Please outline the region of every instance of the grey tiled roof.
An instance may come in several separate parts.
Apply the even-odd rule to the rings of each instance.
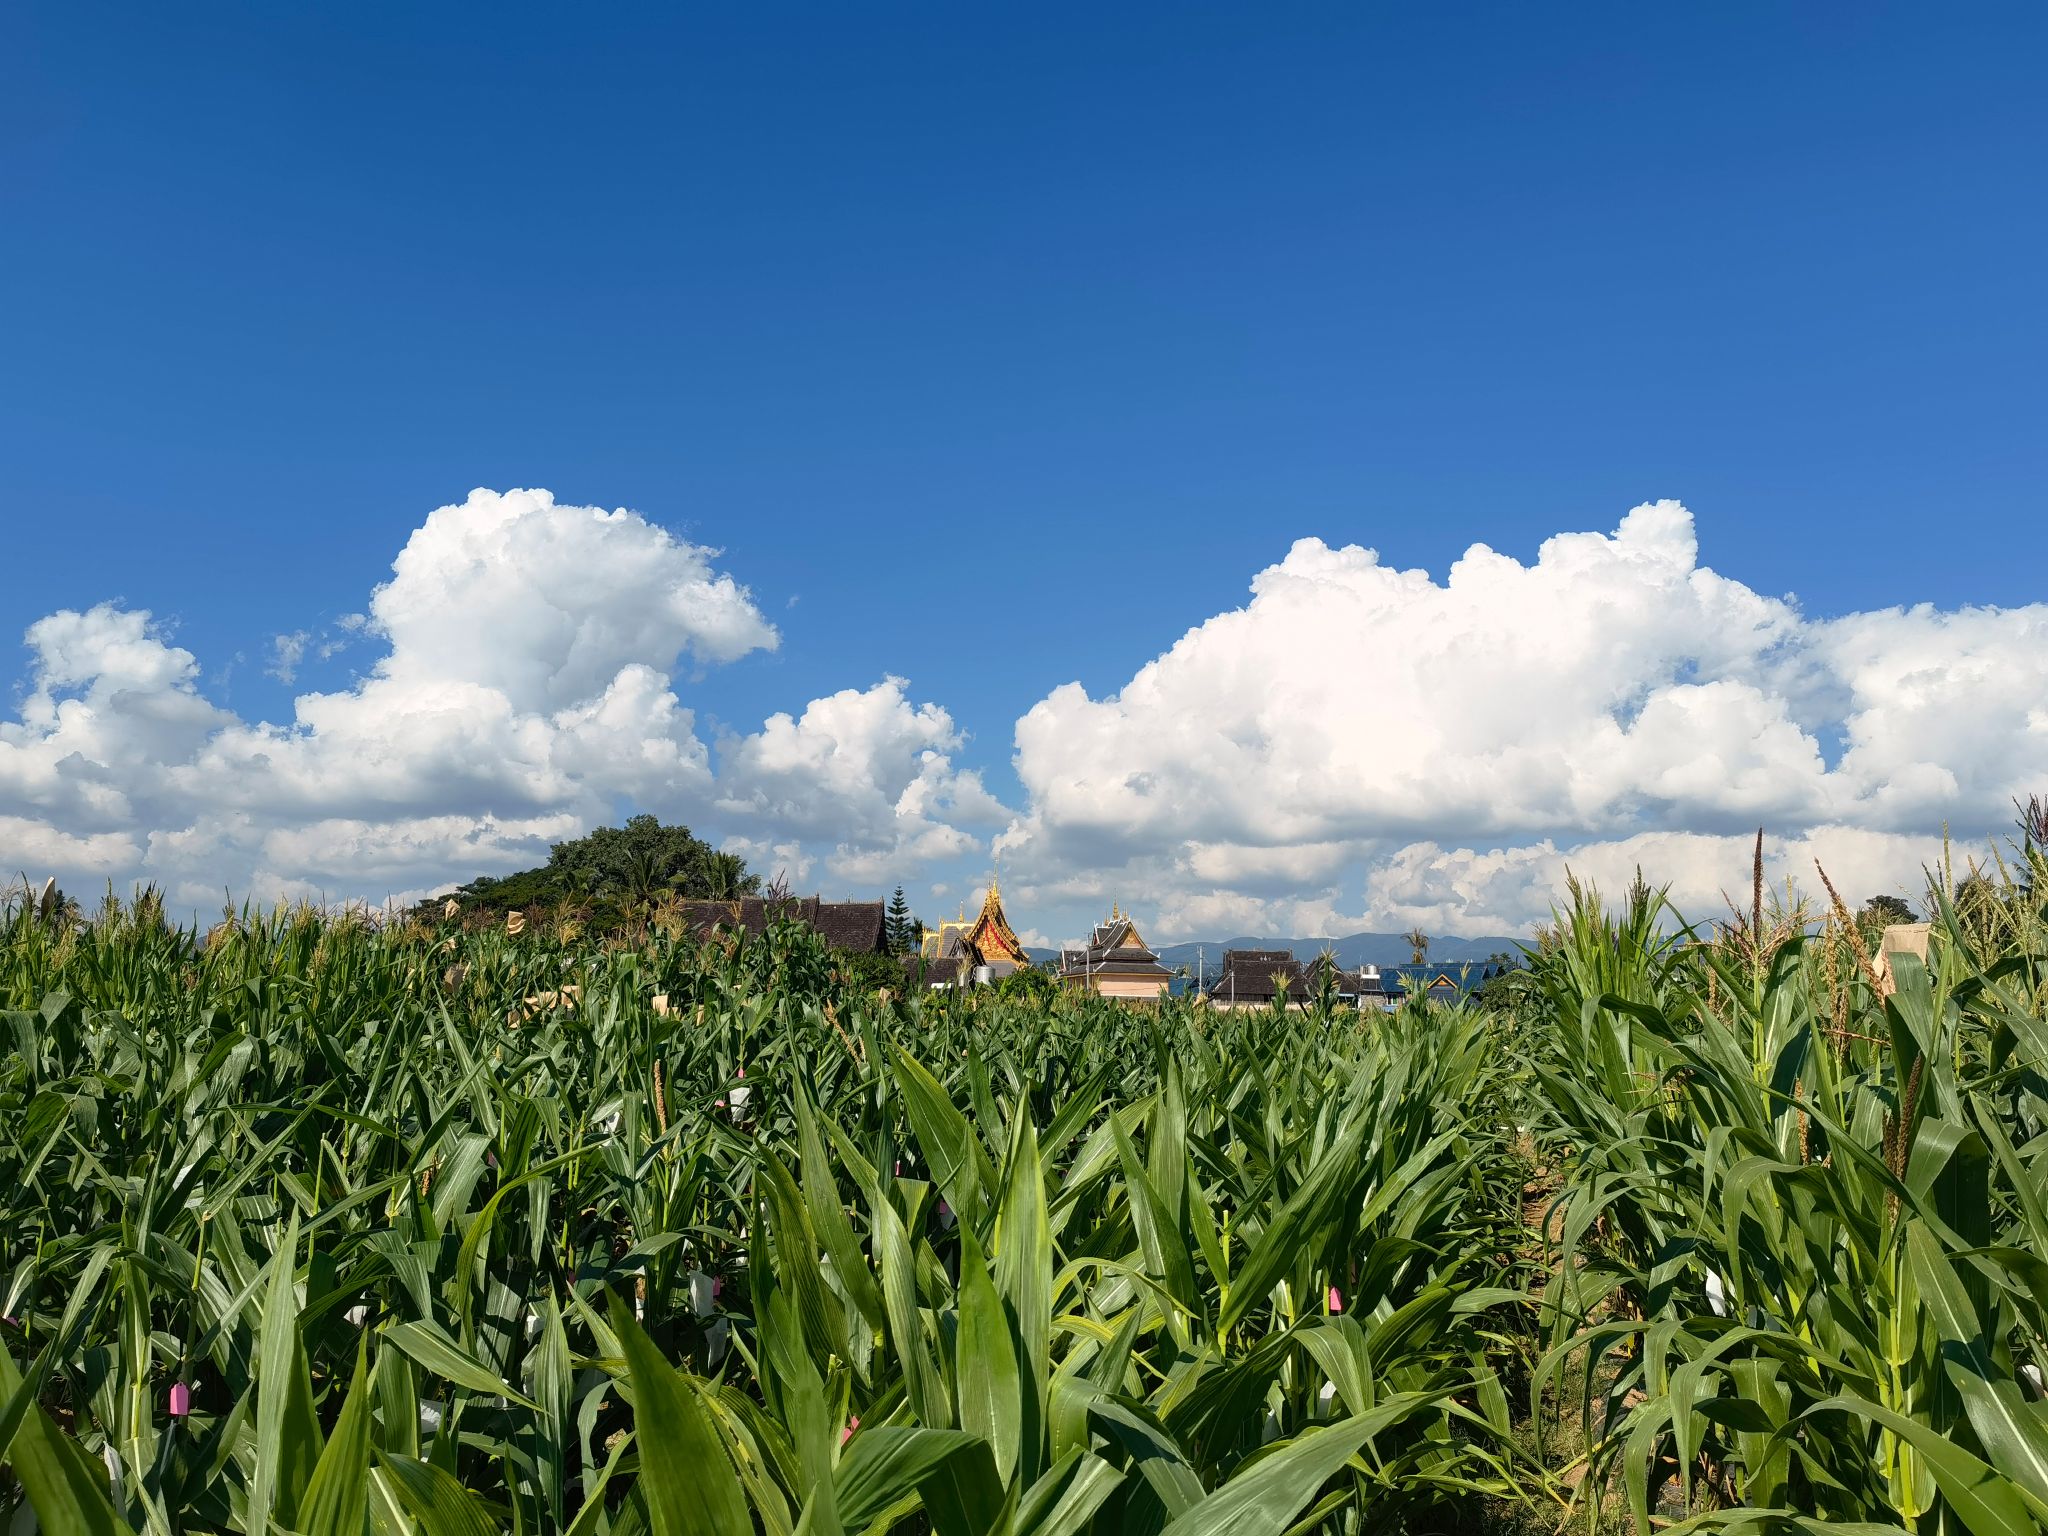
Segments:
[[[799,920],[816,930],[831,947],[858,952],[880,952],[883,947],[884,906],[882,902],[825,902],[815,896],[772,903],[756,896],[726,900],[690,900],[682,903],[686,921],[701,938],[717,928],[738,928],[755,937],[764,933],[772,917]]]

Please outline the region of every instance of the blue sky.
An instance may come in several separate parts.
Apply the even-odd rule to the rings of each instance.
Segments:
[[[1614,530],[1637,503],[1676,497],[1694,514],[1699,564],[1819,621],[1916,603],[2025,610],[2040,600],[2044,201],[2046,16],[2036,7],[1456,7],[167,8],[16,6],[0,24],[1,486],[11,559],[0,632],[114,601],[196,659],[195,691],[241,722],[285,721],[304,690],[348,690],[384,653],[374,633],[319,658],[429,513],[476,488],[548,487],[561,504],[629,507],[718,557],[780,634],[777,646],[673,674],[701,734],[757,732],[768,715],[894,674],[955,726],[949,757],[1022,818],[1049,792],[1011,762],[1019,718],[1070,680],[1101,701],[1310,536],[1437,576],[1479,541],[1530,566],[1553,533]],[[1682,796],[1648,822],[1544,815],[1449,830],[1477,851],[1734,819]],[[1358,872],[1397,847],[1352,820],[1309,841],[1346,846],[1330,913],[1365,917]],[[1875,777],[1798,809],[1793,822],[1895,832],[1900,818],[1846,813],[1887,793]],[[1372,699],[1373,659],[1325,649],[1297,661],[1345,699]],[[1790,715],[1833,762],[1860,713],[1793,693]],[[1157,834],[1124,877],[1198,887],[1200,859]],[[1044,855],[1045,910],[1076,915],[1094,898],[1071,860]],[[1914,806],[1990,826],[2003,779]],[[1296,917],[1245,887],[1238,906],[1183,906],[1184,921]],[[907,868],[905,878],[961,887],[992,833],[973,852]],[[291,685],[265,673],[276,635],[313,637]],[[37,652],[9,645],[0,672],[32,695]],[[92,830],[48,808],[22,818],[80,837]],[[2040,743],[2021,709],[2015,761]]]

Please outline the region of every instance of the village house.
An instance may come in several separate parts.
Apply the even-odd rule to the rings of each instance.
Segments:
[[[1454,1005],[1468,1001],[1487,982],[1502,974],[1507,967],[1499,962],[1478,962],[1474,961],[1424,965],[1411,964],[1384,968],[1383,978],[1393,994],[1393,1007],[1411,995],[1419,994],[1431,1001]]]
[[[1339,1006],[1367,1011],[1392,1011],[1417,993],[1439,1002],[1458,1004],[1499,971],[1499,966],[1363,966],[1355,970],[1343,969],[1326,953],[1302,962],[1285,949],[1242,949],[1226,951],[1221,972],[1202,991],[1209,1005],[1228,1008],[1266,1008],[1282,997],[1286,1008],[1312,1007],[1323,990],[1324,971],[1330,975],[1332,995]]]
[[[1268,1008],[1279,998],[1285,1007],[1300,1008],[1313,1001],[1319,976],[1311,977],[1311,969],[1317,962],[1302,963],[1287,949],[1235,949],[1226,951],[1221,970],[1204,994],[1211,1006],[1238,1009]]]
[[[681,902],[683,917],[695,938],[706,939],[719,929],[760,937],[774,920],[798,921],[814,929],[831,948],[859,953],[879,953],[885,949],[883,902],[825,902],[817,895],[810,898],[774,898],[692,899]]]

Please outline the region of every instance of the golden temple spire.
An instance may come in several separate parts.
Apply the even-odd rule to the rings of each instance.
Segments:
[[[993,869],[979,915],[970,928],[969,940],[987,961],[999,960],[1017,964],[1029,963],[1022,942],[1011,927],[1004,912],[1000,894],[999,875]]]

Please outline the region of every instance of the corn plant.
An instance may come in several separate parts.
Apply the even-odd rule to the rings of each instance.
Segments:
[[[2048,948],[2009,946],[1989,955],[1970,942],[1951,903],[1942,898],[1930,967],[1898,956],[1884,985],[1846,923],[1815,936],[1796,928],[1760,945],[1761,921],[1718,941],[1664,921],[1662,897],[1644,893],[1611,919],[1583,892],[1537,969],[1551,1026],[1538,1036],[1536,1115],[1568,1178],[1561,1200],[1561,1261],[1545,1296],[1557,1344],[1538,1376],[1539,1389],[1577,1361],[1596,1474],[1619,1478],[1636,1521],[1647,1527],[1661,1498],[1714,1526],[1821,1522],[2018,1536],[2048,1521],[2048,1415],[2040,1401],[2048,1292],[2047,1031],[2040,1005]]]
[[[1089,998],[1038,1006],[958,996],[897,999],[853,990],[805,929],[706,945],[664,935],[608,946],[537,921],[519,931],[242,910],[202,935],[144,900],[71,924],[18,904],[0,922],[0,1459],[0,1507],[51,1530],[443,1532],[1232,1531],[1390,1528],[1478,1491],[1517,1494],[1544,1481],[1512,1448],[1508,1390],[1528,1312],[1505,1062],[1491,1020],[1419,1007],[1398,1018],[1138,1012]]]

